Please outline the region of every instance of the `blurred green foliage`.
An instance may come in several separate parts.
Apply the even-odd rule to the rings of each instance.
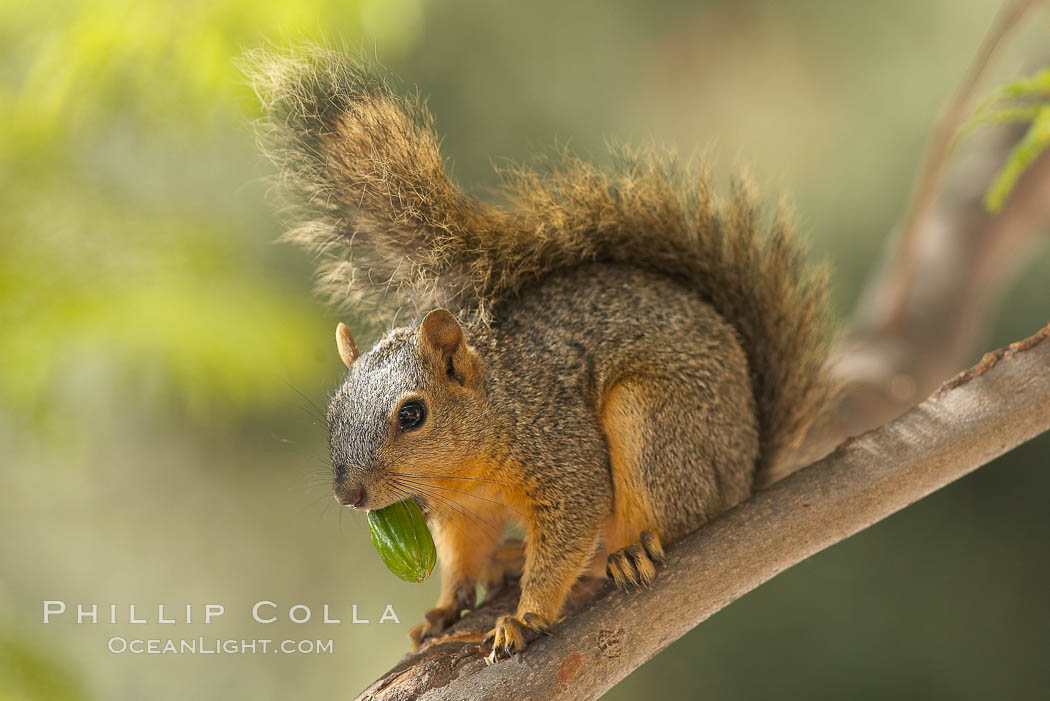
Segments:
[[[1001,85],[981,102],[961,130],[962,136],[984,125],[1020,123],[1029,125],[1025,133],[1011,150],[1004,165],[990,185],[985,198],[986,207],[993,212],[1000,211],[1007,198],[1021,176],[1028,167],[1050,144],[1050,68],[1045,68],[1034,75],[1013,80]]]
[[[412,15],[420,10],[411,0],[391,3],[374,0],[304,0],[292,3],[279,0],[191,0],[175,3],[122,0],[61,0],[43,5],[12,3],[0,10],[0,43],[13,84],[5,85],[0,102],[8,121],[1,139],[6,148],[35,148],[60,146],[85,126],[110,122],[115,113],[141,120],[153,130],[174,130],[178,135],[231,108],[247,89],[232,60],[245,48],[269,41],[319,40],[327,36],[354,38],[365,27],[388,46],[413,40]]]
[[[313,388],[321,379],[305,343],[321,331],[313,302],[279,265],[259,259],[259,241],[272,240],[277,230],[265,211],[258,179],[261,174],[245,124],[258,108],[234,62],[244,48],[275,39],[318,40],[329,34],[352,39],[365,28],[393,49],[412,41],[418,5],[409,0],[393,4],[371,0],[133,2],[129,0],[98,0],[89,2],[5,3],[0,10],[0,113],[0,210],[0,325],[18,332],[0,335],[0,400],[35,418],[34,427],[68,424],[69,415],[56,413],[75,368],[102,364],[109,380],[158,390],[196,416],[214,418],[217,404],[260,409],[286,399],[287,388],[279,379],[291,376]]]
[[[43,699],[60,699],[64,701],[76,701],[87,698],[81,683],[64,668],[45,653],[30,648],[23,642],[16,639],[0,637],[0,701],[35,701]]]

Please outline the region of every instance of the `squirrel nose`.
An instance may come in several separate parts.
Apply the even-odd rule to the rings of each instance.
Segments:
[[[336,490],[335,495],[336,500],[342,505],[353,508],[359,508],[365,503],[365,490],[360,487],[349,489]]]

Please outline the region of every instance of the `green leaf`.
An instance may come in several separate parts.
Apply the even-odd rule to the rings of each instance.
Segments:
[[[985,205],[991,212],[999,212],[1021,176],[1028,167],[1050,144],[1050,103],[1041,107],[1025,135],[1012,149],[1005,164],[993,181],[985,197]]]
[[[956,144],[980,128],[991,125],[1030,123],[1029,129],[1009,153],[1005,163],[994,178],[985,195],[984,202],[988,211],[999,212],[1025,171],[1050,143],[1050,100],[1044,99],[1050,96],[1050,66],[1033,75],[1016,79],[999,86],[981,101],[968,119],[960,128],[955,138]]]

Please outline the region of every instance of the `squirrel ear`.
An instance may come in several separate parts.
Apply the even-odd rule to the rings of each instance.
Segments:
[[[360,353],[353,338],[349,328],[346,324],[341,322],[337,325],[336,332],[336,337],[337,347],[340,357],[348,369],[353,363],[360,355]]]
[[[447,356],[453,355],[463,342],[463,331],[455,317],[448,311],[444,309],[430,311],[423,320],[421,327],[421,340],[425,345],[438,351]]]

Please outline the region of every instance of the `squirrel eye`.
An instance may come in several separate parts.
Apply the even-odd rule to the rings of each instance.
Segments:
[[[417,428],[422,425],[426,417],[426,410],[424,404],[420,401],[414,400],[406,403],[399,409],[397,417],[400,430],[405,431],[411,430]]]

